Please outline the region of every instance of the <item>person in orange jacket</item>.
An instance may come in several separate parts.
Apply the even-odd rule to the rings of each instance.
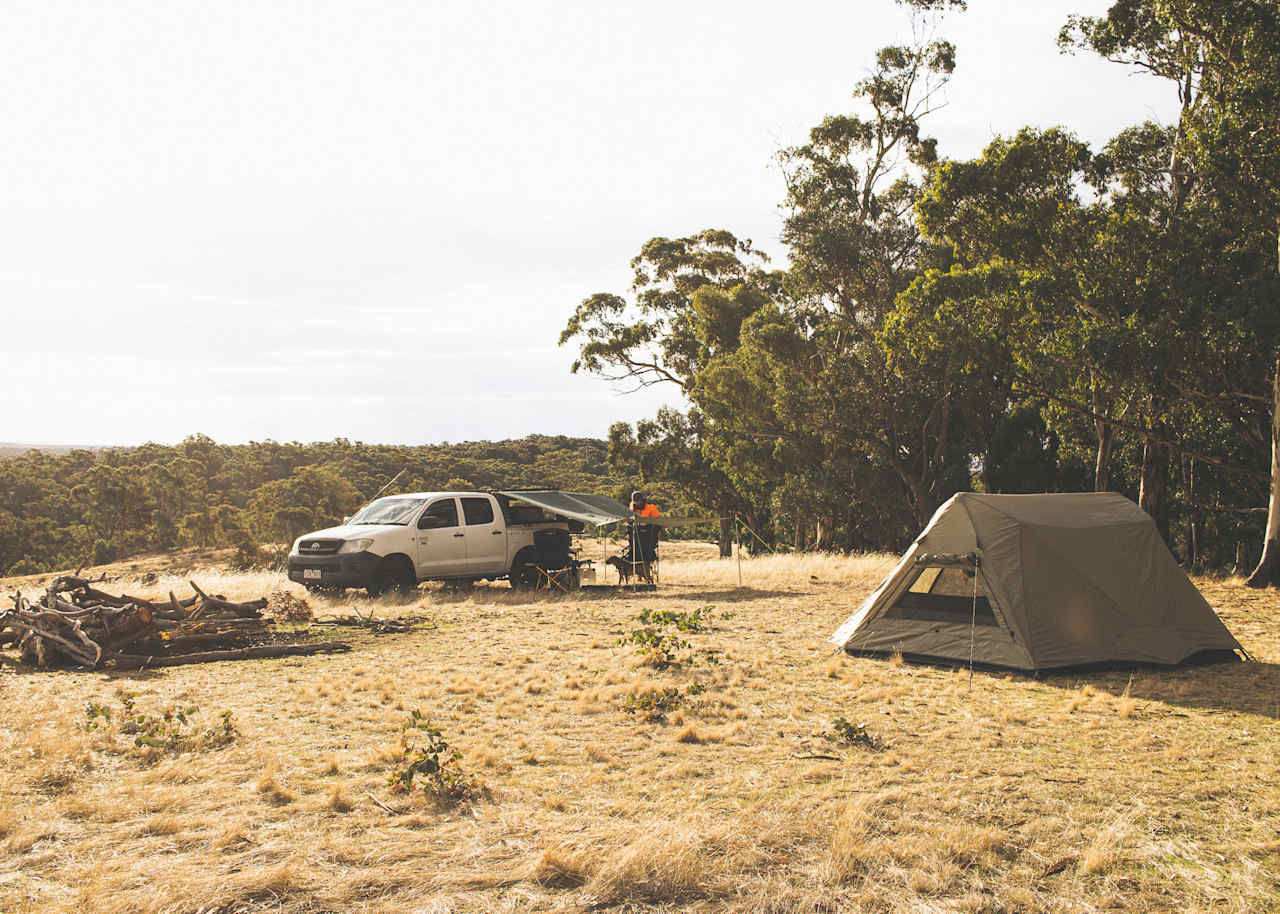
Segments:
[[[639,490],[631,492],[631,510],[641,517],[650,518],[655,518],[659,517],[659,510],[656,505],[649,502]]]
[[[659,518],[659,509],[638,490],[632,492],[630,509],[638,516],[636,523],[634,545],[639,554],[629,555],[631,561],[639,563],[641,576],[652,584],[649,565],[657,559],[657,547],[661,529],[655,525],[641,523],[641,519]]]

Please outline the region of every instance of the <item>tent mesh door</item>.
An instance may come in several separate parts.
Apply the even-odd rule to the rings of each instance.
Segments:
[[[977,577],[976,614],[974,602],[974,569],[951,567],[924,566],[918,570],[911,584],[884,614],[886,618],[955,623],[968,625],[972,619],[979,625],[994,626],[998,624],[980,576]]]

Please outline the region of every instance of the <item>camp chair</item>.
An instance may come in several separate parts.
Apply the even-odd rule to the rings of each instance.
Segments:
[[[558,589],[566,593],[580,587],[579,562],[570,546],[571,540],[569,532],[563,529],[553,528],[534,532],[534,546],[536,553],[534,564],[537,574],[536,589]]]

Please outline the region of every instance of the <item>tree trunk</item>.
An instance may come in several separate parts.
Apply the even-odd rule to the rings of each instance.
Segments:
[[[815,527],[815,541],[813,545],[814,551],[822,552],[831,550],[831,537],[833,530],[833,521],[829,518],[824,516],[817,519]]]
[[[1100,420],[1095,420],[1095,424],[1098,440],[1095,465],[1095,492],[1102,492],[1108,491],[1110,486],[1110,462],[1114,441],[1115,429],[1111,423]]]
[[[1237,541],[1236,545],[1235,558],[1232,574],[1243,576],[1246,572],[1247,555],[1245,545],[1243,541]]]
[[[721,517],[719,520],[719,533],[718,537],[719,557],[724,558],[728,558],[732,557],[733,551],[733,519],[728,517]]]
[[[1188,509],[1187,520],[1187,529],[1186,560],[1187,568],[1190,573],[1195,573],[1198,561],[1199,518],[1198,511],[1194,506],[1196,502],[1196,461],[1192,458],[1188,458],[1187,487],[1190,502],[1192,506]]]
[[[1259,563],[1246,582],[1248,586],[1258,588],[1280,584],[1280,509],[1280,350],[1276,355],[1272,382],[1273,404],[1271,452],[1271,473],[1267,520],[1262,554]]]
[[[1152,439],[1147,439],[1144,444],[1139,499],[1139,506],[1152,517],[1160,534],[1168,546],[1170,541],[1168,499],[1168,476],[1170,455],[1168,447]],[[1158,423],[1155,430],[1164,437]]]

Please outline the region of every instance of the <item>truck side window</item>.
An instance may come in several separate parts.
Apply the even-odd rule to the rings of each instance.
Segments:
[[[494,520],[494,515],[491,503],[488,498],[468,497],[461,498],[466,525],[472,525],[491,524]]]
[[[454,527],[458,526],[458,517],[455,498],[445,498],[431,504],[422,515],[418,522],[418,529],[438,529]]]

